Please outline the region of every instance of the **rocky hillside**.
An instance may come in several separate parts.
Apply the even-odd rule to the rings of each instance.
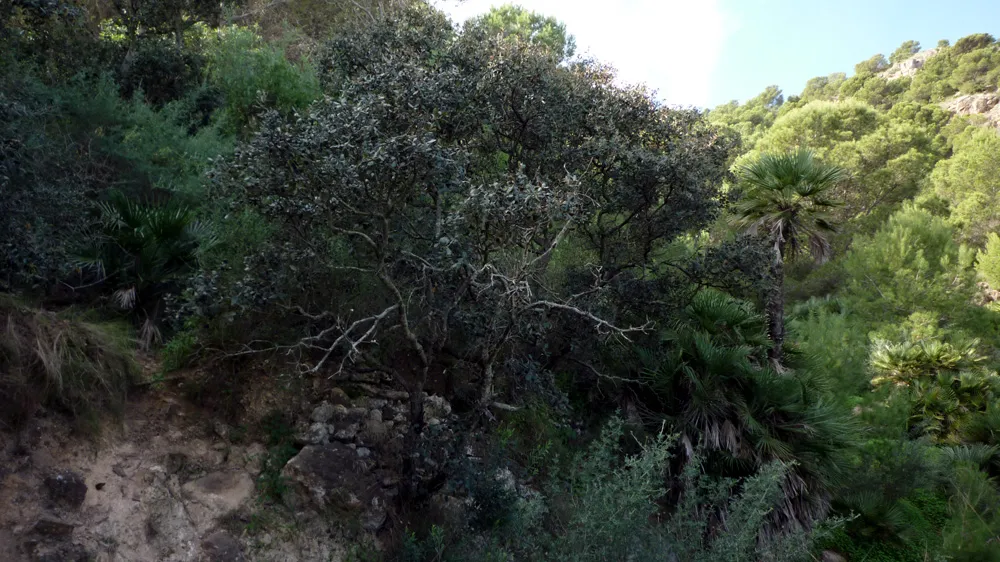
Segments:
[[[959,93],[939,103],[941,107],[959,116],[979,115],[983,116],[987,125],[1000,128],[1000,94],[995,91],[967,93]],[[878,75],[887,80],[895,80],[903,78],[914,78],[929,60],[941,51],[940,47],[921,51],[908,58],[894,64]]]
[[[155,390],[128,404],[121,422],[108,422],[100,438],[88,438],[75,433],[68,417],[43,411],[18,433],[0,433],[0,505],[10,506],[0,511],[0,548],[5,562],[131,561],[204,562],[345,560],[351,544],[382,548],[380,532],[390,514],[392,500],[399,492],[399,478],[392,463],[383,462],[401,438],[405,408],[399,397],[351,400],[343,390],[333,387],[319,404],[305,406],[284,430],[271,426],[271,436],[249,434],[240,426],[229,425],[171,390]],[[433,395],[426,399],[427,422],[446,437],[451,406]]]

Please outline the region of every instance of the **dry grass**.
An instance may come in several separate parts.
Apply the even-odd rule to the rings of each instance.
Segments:
[[[32,308],[6,295],[0,295],[0,424],[16,425],[30,418],[40,406],[45,406],[65,411],[81,422],[92,423],[101,411],[120,412],[130,386],[136,381],[139,371],[134,361],[127,335],[115,332],[111,327],[78,320],[61,318],[57,314]]]

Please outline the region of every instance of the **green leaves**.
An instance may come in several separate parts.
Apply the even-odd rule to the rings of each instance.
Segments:
[[[950,220],[958,228],[962,239],[981,247],[986,241],[988,234],[1000,227],[1000,193],[996,188],[1000,183],[1000,159],[996,158],[1000,151],[1000,134],[990,128],[970,127],[954,140],[954,152],[951,157],[938,163],[931,176],[931,184],[936,194],[951,205]]]
[[[212,176],[220,190],[276,225],[271,239],[245,262],[248,273],[238,290],[286,305],[329,309],[331,319],[375,315],[393,301],[413,320],[405,346],[417,341],[431,364],[443,348],[462,360],[448,371],[481,381],[510,374],[499,368],[510,355],[524,356],[552,343],[540,337],[548,331],[595,354],[618,320],[643,325],[660,312],[648,310],[652,299],[663,309],[673,305],[658,292],[672,280],[656,275],[658,256],[680,235],[706,227],[722,206],[719,192],[732,146],[695,111],[662,108],[645,90],[619,87],[608,69],[590,61],[564,65],[538,46],[453,29],[441,13],[418,5],[395,18],[386,18],[329,42],[320,63],[325,97],[298,114],[267,113],[257,134],[217,167]],[[394,326],[395,315],[376,327],[386,347],[370,354],[367,359],[389,361],[394,339],[407,331]],[[357,301],[327,296],[333,286],[366,289]],[[499,366],[487,376],[480,373],[484,356]]]
[[[164,284],[193,269],[199,254],[213,243],[214,239],[208,227],[194,219],[194,210],[177,203],[168,203],[163,205],[143,204],[131,200],[120,192],[112,192],[107,201],[100,203],[100,223],[93,246],[81,257],[80,264],[95,269],[101,278],[113,281],[117,301],[122,308],[131,309],[148,303],[149,299],[157,297]]]
[[[890,55],[889,60],[890,64],[897,64],[909,58],[920,51],[920,42],[912,40],[906,40]]]
[[[829,257],[828,234],[835,230],[829,211],[838,204],[828,197],[830,189],[847,178],[846,171],[838,167],[825,165],[815,161],[812,153],[805,150],[787,154],[767,154],[739,167],[737,173],[744,190],[743,197],[733,206],[734,225],[741,230],[761,233],[772,238],[781,257],[795,256],[804,244],[808,244],[811,253],[816,260],[824,261]]]
[[[806,526],[813,514],[824,505],[826,479],[837,475],[839,450],[853,431],[839,407],[824,400],[820,376],[804,370],[782,374],[769,369],[766,354],[769,343],[762,317],[751,306],[714,291],[699,292],[685,312],[684,319],[663,335],[659,349],[642,354],[645,369],[640,376],[644,386],[653,392],[641,394],[650,426],[666,421],[677,432],[688,453],[702,448],[711,464],[704,468],[729,475],[753,472],[774,460],[797,463],[780,503],[788,510],[785,516]]]
[[[972,295],[971,261],[972,255],[953,241],[953,230],[945,220],[915,206],[908,205],[892,216],[886,224],[870,237],[858,237],[844,260],[844,269],[848,279],[846,293],[855,301],[857,313],[869,318],[901,318],[920,310],[932,310],[952,314],[966,306]]]
[[[553,17],[548,17],[512,4],[506,4],[499,7],[494,7],[487,13],[468,22],[464,32],[470,34],[481,34],[485,36],[500,35],[508,39],[539,46],[549,51],[558,60],[570,59],[575,51],[575,38],[567,33],[565,25]]]

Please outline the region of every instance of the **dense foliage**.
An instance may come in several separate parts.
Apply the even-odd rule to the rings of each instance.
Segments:
[[[841,231],[832,238],[833,261],[817,269],[803,260],[786,264],[791,338],[834,380],[835,398],[853,407],[856,417],[866,430],[852,455],[851,480],[832,486],[834,510],[858,516],[837,532],[828,545],[850,557],[881,560],[1000,560],[989,497],[998,492],[990,479],[996,474],[994,434],[998,332],[994,305],[998,247],[992,196],[1000,135],[986,113],[998,97],[998,45],[992,36],[979,33],[922,53],[915,42],[905,41],[887,61],[879,55],[857,65],[854,76],[836,74],[812,79],[801,94],[784,99],[775,87],[745,104],[731,103],[710,112],[709,119],[731,130],[743,132],[745,152],[736,162],[759,162],[778,150],[808,149],[825,162],[843,167],[851,177],[834,188],[832,195],[844,204],[834,214]],[[971,94],[984,105],[961,106],[954,97]]]
[[[809,560],[829,549],[859,560],[1000,560],[1000,463],[1000,222],[999,43],[980,33],[923,52],[914,40],[843,71],[813,78],[797,96],[771,86],[755,98],[705,111],[669,107],[644,88],[622,85],[609,66],[576,56],[572,31],[555,18],[508,4],[458,26],[423,1],[377,0],[216,3],[202,0],[17,0],[0,6],[0,288],[50,308],[70,306],[137,328],[144,347],[158,349],[165,369],[193,364],[236,374],[266,363],[288,381],[364,381],[366,391],[408,392],[407,442],[395,453],[403,482],[393,510],[426,514],[443,491],[464,498],[470,519],[428,518],[425,529],[394,529],[400,557],[412,560]],[[14,424],[44,404],[76,414],[119,404],[135,374],[125,346],[94,323],[42,311],[0,295],[0,403]],[[446,447],[425,413],[425,393],[441,394],[455,410]],[[277,494],[281,464],[293,455],[288,429],[274,442],[265,471],[266,493]],[[246,380],[229,378],[224,393],[237,394]]]

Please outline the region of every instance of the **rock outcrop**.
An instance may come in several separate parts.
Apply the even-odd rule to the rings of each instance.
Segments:
[[[939,49],[933,48],[916,53],[911,57],[893,65],[888,69],[881,73],[881,76],[889,80],[914,76],[924,65],[926,61],[938,53]]]
[[[108,561],[209,562],[344,560],[346,543],[358,540],[359,530],[375,541],[389,519],[392,503],[404,485],[419,487],[435,480],[456,446],[450,403],[439,396],[424,396],[425,432],[411,461],[411,476],[403,483],[400,467],[409,414],[408,394],[374,387],[366,385],[352,397],[336,387],[311,404],[295,403],[291,418],[292,430],[283,447],[295,445],[298,452],[283,466],[273,466],[273,453],[260,443],[246,442],[246,430],[214,418],[173,396],[147,395],[142,402],[130,404],[124,421],[97,440],[81,439],[58,414],[44,415],[0,450],[0,542],[0,559],[4,562]],[[281,504],[263,501],[257,483],[281,477]],[[258,523],[265,519],[283,522],[271,527]],[[342,524],[350,539],[338,535],[337,524]],[[284,521],[294,521],[295,532],[289,532]],[[264,467],[281,473],[261,474]],[[0,446],[7,436],[0,432]]]
[[[959,95],[941,103],[941,107],[959,115],[982,115],[989,126],[1000,127],[1000,93],[994,92],[984,92],[975,94]]]

